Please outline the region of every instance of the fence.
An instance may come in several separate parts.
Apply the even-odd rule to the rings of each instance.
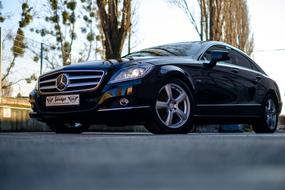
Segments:
[[[46,125],[45,124],[29,118],[29,112],[31,111],[30,106],[28,99],[20,98],[22,99],[16,98],[0,98],[0,131],[47,131],[48,129]]]

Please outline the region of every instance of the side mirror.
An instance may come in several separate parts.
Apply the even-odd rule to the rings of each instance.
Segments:
[[[211,56],[211,61],[209,63],[203,64],[206,66],[211,68],[215,66],[218,63],[216,62],[222,61],[226,61],[230,60],[229,53],[230,52],[224,51],[212,51],[210,52]]]

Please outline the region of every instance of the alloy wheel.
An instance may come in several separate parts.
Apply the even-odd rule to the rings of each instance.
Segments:
[[[176,84],[172,83],[171,83],[164,85],[160,90],[157,98],[155,108],[156,108],[156,112],[160,120],[163,124],[169,128],[175,129],[179,128],[184,125],[187,121],[189,117],[190,113],[190,101],[188,95],[184,89],[180,86]]]
[[[277,124],[277,115],[276,106],[273,100],[271,98],[269,99],[268,99],[265,105],[266,122],[268,127],[272,130],[274,130]]]

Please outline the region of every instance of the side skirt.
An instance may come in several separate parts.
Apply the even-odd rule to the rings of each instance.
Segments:
[[[228,104],[226,105],[197,105],[194,116],[194,122],[200,124],[247,124],[252,123],[259,119],[263,116],[262,106],[258,104],[245,105],[239,104]]]

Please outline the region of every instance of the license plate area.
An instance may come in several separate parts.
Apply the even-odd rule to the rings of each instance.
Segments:
[[[63,106],[76,106],[80,105],[80,98],[79,94],[75,94],[77,95],[65,95],[51,96],[47,96],[46,99],[46,107]]]

